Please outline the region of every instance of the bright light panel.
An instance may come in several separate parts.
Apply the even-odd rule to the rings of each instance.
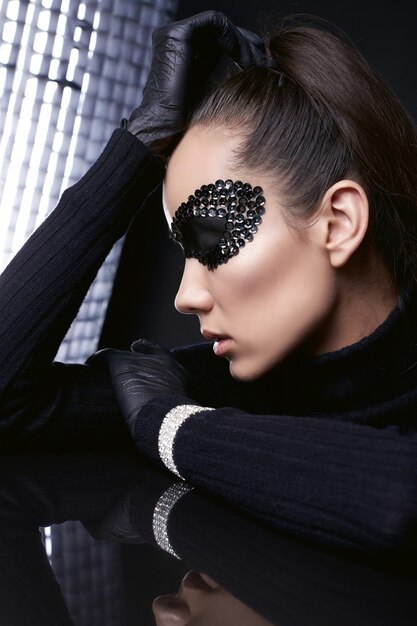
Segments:
[[[69,0],[0,0],[0,123],[2,130],[0,144],[0,272],[57,203],[63,190],[81,177],[96,158],[113,131],[138,103],[142,86],[146,77],[152,30],[175,17],[177,0],[121,0],[73,2]],[[82,361],[95,350],[111,289],[120,249],[120,242],[110,254],[89,293],[74,324],[58,355],[61,360]],[[125,34],[133,32],[134,38]]]

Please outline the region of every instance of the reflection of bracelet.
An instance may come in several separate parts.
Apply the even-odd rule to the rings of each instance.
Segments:
[[[168,519],[172,509],[181,497],[187,493],[193,490],[192,486],[182,481],[176,483],[167,489],[158,500],[153,515],[153,531],[155,539],[160,548],[179,559],[180,559],[170,544],[168,533]]]

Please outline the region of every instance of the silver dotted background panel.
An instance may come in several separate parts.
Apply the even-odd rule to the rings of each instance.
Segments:
[[[175,18],[177,0],[87,0],[81,2],[70,0],[0,0],[0,124],[3,130],[0,142],[0,270],[6,265],[34,230],[55,206],[63,190],[81,177],[98,156],[112,132],[139,102],[149,63],[151,34],[155,28]],[[118,242],[102,267],[56,357],[69,363],[83,361],[96,348],[122,245]]]

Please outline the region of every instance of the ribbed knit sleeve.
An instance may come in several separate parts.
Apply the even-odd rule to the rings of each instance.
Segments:
[[[64,192],[58,206],[30,238],[0,276],[0,445],[6,445],[47,427],[53,429],[58,420],[63,424],[62,435],[82,438],[102,423],[103,429],[119,436],[124,428],[109,380],[105,374],[82,365],[66,366],[60,364],[52,365],[52,360],[94,277],[116,240],[123,235],[136,212],[159,186],[163,176],[163,169],[146,147],[127,131],[119,129],[115,131],[98,160],[79,182]]]
[[[285,531],[327,544],[362,550],[396,548],[417,549],[417,435],[403,436],[393,426],[383,429],[320,418],[249,414],[231,407],[215,409],[193,406],[188,399],[167,397],[150,402],[141,409],[137,419],[134,438],[140,450],[187,481],[221,496]]]

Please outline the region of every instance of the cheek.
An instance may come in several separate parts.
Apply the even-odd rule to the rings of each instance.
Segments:
[[[335,294],[333,275],[326,255],[316,248],[304,243],[296,242],[292,238],[273,242],[262,240],[250,250],[249,246],[219,270],[214,289],[217,305],[232,323],[235,331],[241,334],[242,345],[256,345],[267,353],[272,349],[274,358],[281,358],[299,344],[326,318],[333,305]]]
[[[246,309],[255,307],[264,312],[276,300],[288,299],[296,301],[311,281],[312,276],[318,273],[319,259],[314,257],[307,247],[289,237],[281,237],[263,236],[259,234],[259,238],[242,249],[237,256],[231,259],[223,266],[211,274],[211,286],[220,307],[237,309],[243,314]]]
[[[318,248],[308,243],[295,241],[291,235],[286,237],[262,237],[240,251],[238,255],[210,274],[211,285],[210,289],[224,330],[229,331],[235,342],[229,365],[232,376],[239,380],[246,381],[255,379],[273,367],[301,345],[309,341],[320,328],[329,315],[334,304],[336,291],[333,276],[327,255]]]
[[[265,279],[258,286],[257,296],[265,305],[265,327],[269,326],[279,336],[288,339],[288,350],[302,342],[328,315],[333,305],[335,294],[333,275],[327,256],[320,251],[302,244],[298,244],[286,250],[281,259],[276,258],[275,272],[271,271]]]
[[[265,276],[260,276],[260,272],[257,266],[252,263],[248,262],[244,259],[243,250],[236,256],[229,260],[226,264],[221,266],[209,275],[209,288],[210,292],[213,296],[217,306],[220,310],[227,314],[229,313],[237,318],[238,312],[241,313],[250,306],[250,301],[258,299],[255,292],[262,292],[263,288],[262,283],[265,283]]]

